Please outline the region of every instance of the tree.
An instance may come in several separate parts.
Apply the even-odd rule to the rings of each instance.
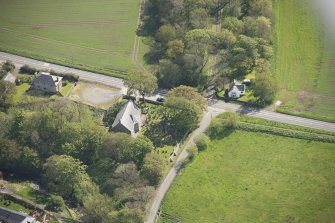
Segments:
[[[159,85],[165,87],[170,88],[179,85],[181,82],[181,71],[180,66],[167,59],[164,59],[159,61],[159,66],[156,75],[158,77]]]
[[[7,72],[11,71],[15,69],[15,65],[10,61],[7,60],[7,61],[2,64],[2,69]]]
[[[150,153],[145,157],[143,166],[141,172],[141,173],[150,183],[150,184],[155,186],[158,185],[159,182],[162,176],[164,168],[165,167],[164,160],[159,154],[155,153]]]
[[[141,178],[139,174],[135,164],[131,162],[131,163],[124,164],[120,164],[116,169],[111,179],[107,180],[104,185],[103,187],[103,191],[109,195],[114,196],[121,200],[125,199],[132,190],[137,187],[141,187],[141,186],[145,185],[145,181]]]
[[[27,175],[31,177],[36,177],[40,175],[42,168],[42,162],[38,153],[34,150],[27,147],[24,147],[21,154],[20,160],[20,164],[18,167],[19,170],[21,174]]]
[[[2,169],[12,171],[16,171],[16,169],[21,153],[21,151],[19,147],[14,140],[12,140],[5,138],[0,138],[0,169]]]
[[[96,194],[94,196],[90,196],[84,201],[83,206],[83,212],[85,213],[82,219],[84,223],[97,223],[108,222],[108,216],[114,209],[114,203],[112,199],[106,195]]]
[[[222,23],[222,27],[229,30],[235,34],[239,35],[240,34],[242,33],[244,26],[243,21],[242,21],[235,17],[227,17],[223,19]]]
[[[163,44],[167,44],[170,41],[174,40],[176,36],[175,29],[170,25],[169,24],[161,26],[156,34],[156,39]]]
[[[194,102],[182,97],[166,97],[166,99],[164,103],[165,106],[170,109],[171,113],[169,119],[170,123],[174,128],[177,132],[184,133],[189,130],[194,129],[199,122],[200,122],[202,115],[202,111],[199,105],[198,105]]]
[[[193,88],[191,87],[185,86],[181,85],[183,86],[176,87],[169,91],[168,96],[169,97],[181,97],[193,102],[199,106],[203,111],[207,110],[208,104],[205,98]]]
[[[48,199],[47,203],[46,204],[46,209],[51,211],[58,212],[62,210],[62,208],[66,207],[65,206],[65,203],[62,197],[57,195],[51,195]]]
[[[7,81],[1,80],[0,81],[0,109],[5,110],[9,108],[13,102],[13,99],[14,95],[16,92],[15,84],[12,83]]]
[[[127,149],[128,143],[132,140],[131,136],[125,133],[112,133],[105,141],[102,146],[99,152],[99,157],[102,158],[109,158],[115,161],[119,162],[123,162],[123,160],[129,158],[125,155],[124,151]]]
[[[56,192],[60,194],[66,198],[74,199],[79,202],[83,202],[88,195],[97,193],[98,189],[87,174],[86,171],[86,166],[82,164],[79,160],[66,155],[54,155],[47,159],[47,160],[43,167],[45,173],[44,180],[45,178],[47,188],[51,191]]]
[[[259,55],[258,48],[257,50],[258,43],[255,39],[242,35],[240,35],[234,47],[230,50],[226,59],[228,63],[229,67],[229,71],[228,74],[231,80],[232,79],[238,79],[251,72],[255,64],[255,61],[258,59]]]
[[[146,155],[147,154],[153,151],[154,147],[153,143],[146,137],[144,136],[140,136],[135,139],[131,140],[127,147],[125,154],[128,158],[129,156],[129,161],[133,161],[136,165],[136,166],[140,168],[143,164],[143,161]]]
[[[208,137],[208,136],[205,135],[205,134],[201,134],[195,138],[194,143],[195,143],[197,147],[199,152],[206,150],[210,141]]]
[[[196,29],[201,28],[199,29],[204,29],[208,27],[209,23],[209,16],[208,11],[204,8],[197,8],[192,11],[191,10],[190,17],[190,21],[192,28]]]
[[[182,55],[184,51],[184,43],[180,40],[175,40],[168,42],[167,46],[168,46],[167,52],[167,56],[172,59],[176,59]]]
[[[128,88],[128,93],[130,93],[136,90],[139,92],[142,97],[143,101],[146,94],[149,94],[153,92],[157,87],[157,79],[153,74],[145,72],[132,72],[134,73],[129,74],[125,80],[124,81],[125,84]]]
[[[112,212],[109,216],[109,221],[104,223],[114,222],[123,223],[143,223],[144,221],[144,216],[141,210],[137,209],[134,209],[124,208],[117,212]]]
[[[256,76],[254,84],[254,95],[255,97],[259,97],[260,103],[264,105],[272,103],[275,98],[276,93],[277,89],[277,86],[273,78],[272,77],[271,73],[266,73],[262,72],[264,73],[257,73]]]

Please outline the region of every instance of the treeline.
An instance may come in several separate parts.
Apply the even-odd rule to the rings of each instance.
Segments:
[[[166,87],[172,87],[180,85],[198,86],[205,83],[204,69],[207,62],[207,58],[206,51],[210,43],[209,36],[206,31],[211,22],[211,16],[216,4],[216,0],[201,1],[197,0],[147,0],[143,6],[142,25],[138,32],[142,35],[151,37],[150,51],[145,57],[148,63],[157,65],[156,74],[160,85]]]
[[[261,104],[271,103],[275,96],[276,89],[276,85],[271,73],[271,66],[270,61],[273,54],[273,42],[272,33],[273,15],[272,0],[231,0],[222,5],[222,31],[225,32],[227,30],[234,34],[236,41],[226,50],[220,52],[220,65],[218,68],[217,83],[226,83],[234,79],[242,79],[251,72],[255,72],[255,79],[252,87],[255,97],[259,98]]]
[[[0,113],[0,169],[7,176],[12,173],[19,177],[37,180],[50,192],[63,197],[69,205],[76,206],[84,211],[83,222],[144,222],[147,201],[153,196],[154,188],[160,180],[164,166],[164,161],[161,156],[153,152],[154,147],[151,141],[143,136],[133,139],[128,135],[120,133],[109,134],[101,124],[100,116],[94,113],[85,106],[63,99],[59,99],[41,105],[37,104],[30,111],[15,107],[4,109],[5,113]]]
[[[245,75],[254,71],[257,73],[255,83],[255,95],[265,101],[271,101],[274,96],[275,85],[272,80],[270,60],[273,54],[272,43],[272,25],[273,21],[272,0],[163,0],[147,0],[143,6],[142,25],[138,32],[142,35],[149,37],[150,41],[150,50],[146,55],[147,62],[155,65],[155,72],[160,86],[167,87],[173,87],[181,85],[195,86],[203,86],[207,84],[208,78],[207,71],[209,54],[219,54],[219,64],[215,78],[215,82],[222,86],[230,82],[234,79],[243,79]],[[212,31],[213,23],[221,24],[220,32]]]

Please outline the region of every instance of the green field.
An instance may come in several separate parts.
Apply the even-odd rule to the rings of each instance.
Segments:
[[[28,1],[24,0],[0,0],[1,11],[0,16],[0,50],[9,52],[42,60],[95,71],[118,76],[125,75],[121,72],[134,68],[132,61],[132,55],[140,0],[87,0],[83,1],[79,0],[32,0]]]
[[[241,131],[235,131],[225,138],[212,141],[209,148],[197,156],[193,162],[183,169],[166,196],[161,208],[163,212],[159,222],[197,222],[219,223],[226,222],[307,222],[335,222],[335,177],[335,144],[330,144],[296,139],[264,134]]]
[[[327,29],[322,26],[322,22],[320,18],[317,14],[305,0],[275,0],[275,54],[272,62],[275,76],[279,83],[280,93],[279,91],[278,99],[284,102],[278,111],[318,118],[330,121],[335,121],[335,54],[335,44],[326,33]]]

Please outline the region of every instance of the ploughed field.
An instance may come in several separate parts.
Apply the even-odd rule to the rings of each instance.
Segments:
[[[335,122],[335,42],[335,38],[330,37],[328,32],[329,28],[321,18],[316,9],[313,9],[310,1],[302,0],[276,0],[274,4],[275,8],[275,52],[272,63],[274,70],[274,74],[279,84],[280,91],[278,97],[284,103],[278,109],[278,111],[331,121]]]
[[[202,222],[293,222],[335,222],[335,216],[335,144],[316,142],[266,134],[248,132],[237,130],[221,139],[213,140],[206,151],[200,153],[180,174],[166,195],[161,208],[162,212],[159,222]]]
[[[0,0],[1,13],[0,14],[0,51],[4,51],[41,60],[94,71],[121,77],[125,75],[124,71],[134,68],[132,61],[132,54],[136,29],[140,0],[55,0]]]

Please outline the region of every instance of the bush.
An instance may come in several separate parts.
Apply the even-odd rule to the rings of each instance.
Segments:
[[[215,138],[223,134],[225,129],[224,123],[222,119],[217,118],[213,120],[209,126],[207,130],[207,134],[208,134],[210,138]]]
[[[210,141],[210,139],[204,134],[200,134],[202,135],[197,136],[194,141],[194,143],[195,143],[197,147],[199,152],[206,150]]]
[[[238,124],[240,118],[239,114],[238,114],[234,112],[227,112],[225,113],[224,113],[220,116],[224,119],[224,123],[225,127],[230,128],[236,128]]]
[[[198,149],[196,145],[194,145],[192,146],[187,149],[188,155],[188,159],[191,161],[194,159],[198,152]]]
[[[2,64],[2,69],[7,72],[11,71],[15,69],[15,65],[10,61],[7,60],[7,61]]]
[[[20,74],[22,75],[17,76],[16,80],[16,84],[19,85],[23,83],[27,83],[29,84],[34,80],[35,76],[24,74]]]
[[[72,73],[59,73],[54,71],[50,71],[50,73],[51,75],[63,77],[63,80],[71,82],[77,82],[79,80],[79,76]]]
[[[46,209],[48,210],[57,212],[61,210],[65,205],[64,201],[62,197],[57,195],[51,195],[48,200],[48,201],[46,205]]]
[[[39,70],[33,67],[31,67],[28,65],[24,65],[20,68],[19,73],[33,75],[37,72],[39,71]]]
[[[0,69],[0,80],[6,76],[7,72],[4,70]]]

